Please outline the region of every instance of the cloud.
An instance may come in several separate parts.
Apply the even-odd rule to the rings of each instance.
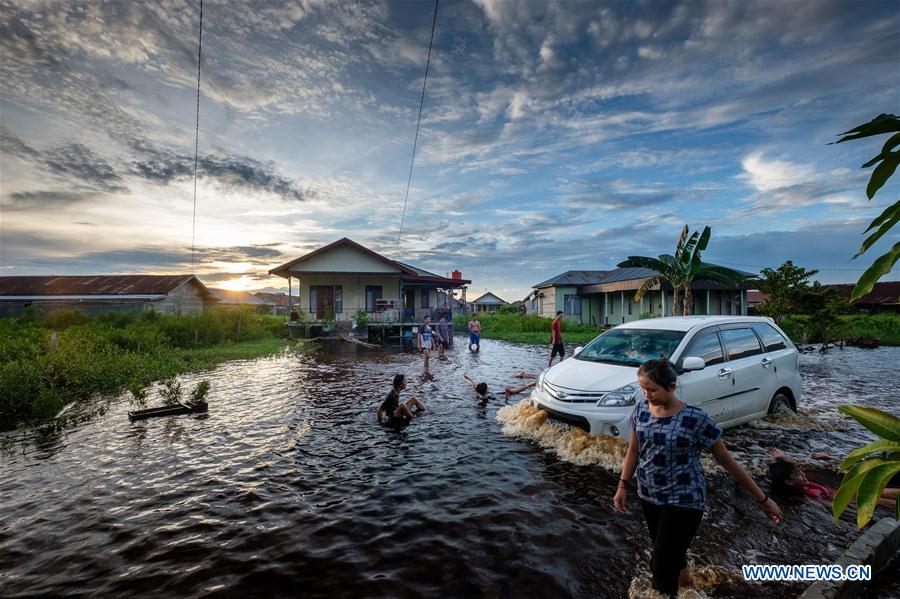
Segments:
[[[94,196],[89,194],[67,191],[34,191],[32,192],[15,192],[8,195],[6,201],[0,204],[4,210],[52,209],[79,203]]]
[[[70,182],[74,179],[86,187],[106,192],[126,191],[121,178],[112,165],[83,144],[75,142],[54,147],[47,150],[37,150],[29,146],[11,132],[3,128],[0,132],[0,151],[18,158],[38,165],[62,181]]]

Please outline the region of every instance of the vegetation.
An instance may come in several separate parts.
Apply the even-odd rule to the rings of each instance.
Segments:
[[[882,493],[891,478],[900,471],[900,418],[871,407],[845,405],[838,407],[839,411],[852,417],[864,427],[878,436],[879,440],[857,449],[849,454],[840,466],[840,470],[846,473],[833,499],[833,513],[836,521],[855,497],[858,505],[857,521],[858,527],[862,528],[870,522]],[[894,517],[900,520],[900,496],[895,503]]]
[[[481,337],[487,339],[496,339],[519,343],[538,344],[550,344],[550,335],[551,319],[537,316],[499,311],[495,314],[477,315],[482,325]],[[565,342],[582,344],[589,341],[601,333],[603,329],[582,324],[563,321],[563,335]],[[458,331],[467,331],[469,318],[465,316],[454,316],[454,328]]]
[[[828,333],[829,339],[852,340],[864,338],[877,338],[882,345],[891,346],[900,346],[900,315],[894,314],[879,314],[875,315],[855,314],[837,316],[835,323],[831,325]],[[821,332],[821,326],[816,317],[809,315],[785,315],[779,325],[791,339],[800,344],[824,342]]]
[[[208,369],[223,361],[255,357],[275,352],[286,346],[281,317],[255,314],[248,310],[212,310],[201,315],[172,316],[151,312],[120,312],[88,317],[78,310],[61,310],[44,317],[32,310],[18,318],[0,318],[0,430],[8,430],[22,423],[40,423],[54,418],[66,404],[99,393],[117,393],[127,388],[138,405],[146,403],[145,386],[178,373]]]
[[[880,153],[861,166],[867,168],[877,164],[871,175],[866,189],[867,197],[871,201],[875,194],[895,172],[900,162],[900,151],[895,150],[900,144],[900,118],[892,114],[882,114],[869,122],[856,127],[844,133],[837,143],[883,134],[894,133],[885,143]],[[875,260],[859,279],[851,295],[851,301],[855,301],[870,292],[878,280],[891,271],[900,256],[900,242],[896,242],[887,252]],[[869,248],[900,221],[900,200],[897,200],[872,221],[864,233],[875,230],[863,243],[858,253],[853,256],[854,259],[866,252]]]
[[[758,290],[766,295],[766,300],[757,307],[757,312],[771,317],[776,323],[781,324],[784,315],[800,313],[801,298],[808,288],[808,279],[819,272],[816,270],[808,270],[794,265],[792,261],[787,261],[776,269],[766,268],[762,269],[760,279],[758,283]]]
[[[681,233],[674,255],[664,254],[655,258],[640,256],[629,256],[628,259],[618,264],[619,268],[632,267],[646,268],[656,271],[659,275],[649,279],[639,288],[634,297],[635,301],[639,301],[644,294],[664,281],[670,283],[675,291],[672,311],[673,316],[689,315],[693,313],[693,300],[691,284],[694,280],[700,278],[719,283],[727,287],[733,287],[746,280],[745,276],[734,270],[705,263],[701,259],[701,254],[707,247],[711,233],[710,227],[706,226],[701,233],[695,232],[689,236],[689,228],[686,224]]]

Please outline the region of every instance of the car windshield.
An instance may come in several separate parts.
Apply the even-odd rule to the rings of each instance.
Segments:
[[[684,336],[686,332],[665,330],[622,328],[609,330],[588,344],[575,358],[582,360],[632,366],[637,366],[650,359],[663,357],[668,359]]]

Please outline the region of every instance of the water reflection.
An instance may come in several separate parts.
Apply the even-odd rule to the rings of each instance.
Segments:
[[[183,387],[205,378],[213,382],[209,414],[128,423],[126,401],[112,402],[108,414],[45,439],[30,439],[0,462],[4,509],[0,529],[0,566],[5,595],[80,593],[97,595],[294,594],[302,588],[304,596],[624,596],[632,584],[640,586],[648,549],[639,513],[617,516],[610,507],[622,445],[553,426],[521,405],[503,406],[503,387],[520,383],[515,371],[539,372],[546,363],[546,349],[485,341],[480,354],[470,354],[461,342],[423,376],[420,355],[361,351],[345,354],[292,355],[226,364],[210,373],[182,378]],[[833,561],[855,535],[852,510],[835,525],[826,506],[809,501],[787,506],[782,527],[765,524],[752,501],[728,479],[714,474],[710,481],[710,508],[690,558],[706,574],[704,592],[714,597],[795,596],[800,587],[780,583],[747,587],[733,577],[747,559],[768,563]],[[900,351],[885,348],[802,356],[806,401],[798,420],[778,419],[728,432],[726,442],[744,464],[762,464],[767,446],[777,446],[801,458],[813,451],[845,452],[868,438],[864,430],[836,414],[833,407],[848,400],[891,408],[896,394],[887,381],[900,379]],[[407,374],[411,383],[404,395],[416,394],[429,411],[401,429],[377,425],[374,413],[397,371]],[[481,409],[462,373],[487,382],[498,400]]]

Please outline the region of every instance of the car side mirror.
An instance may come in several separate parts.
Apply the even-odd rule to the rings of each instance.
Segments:
[[[573,356],[574,355],[578,355],[584,348],[581,346],[575,348]]]
[[[697,357],[687,357],[683,359],[681,367],[684,372],[691,371],[701,370],[705,368],[705,362],[703,358]]]

